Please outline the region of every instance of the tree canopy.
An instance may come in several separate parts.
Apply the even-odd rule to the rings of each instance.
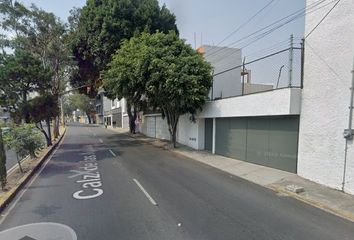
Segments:
[[[7,107],[12,112],[18,110],[21,105],[27,103],[27,97],[29,93],[37,92],[41,92],[50,87],[51,71],[48,69],[43,67],[40,61],[27,51],[18,49],[12,55],[2,55],[2,64],[0,64],[0,104]]]
[[[160,109],[166,118],[173,143],[176,144],[176,132],[179,116],[188,113],[194,115],[203,105],[212,83],[212,66],[204,60],[203,57],[178,37],[176,33],[172,32],[166,34],[158,32],[154,34],[144,33],[138,37],[134,37],[129,40],[124,42],[120,50],[118,50],[109,66],[108,70],[103,75],[103,82],[104,86],[110,93],[120,97],[127,97],[127,99],[132,99],[132,103],[139,105],[144,102],[151,107]]]
[[[101,0],[103,1],[88,0],[86,5],[81,9],[74,9],[70,18],[70,26],[72,27],[71,36],[72,41],[71,44],[74,57],[78,64],[79,69],[71,80],[72,85],[76,87],[91,83],[94,88],[100,76],[100,72],[105,69],[107,65],[111,60],[111,56],[120,46],[122,40],[129,38],[144,31],[151,32],[159,31],[167,33],[170,29],[177,32],[177,27],[175,23],[175,16],[164,6],[160,7],[157,0]],[[95,96],[95,91],[93,91],[91,96]],[[82,89],[83,92],[87,89]]]
[[[95,100],[91,100],[87,95],[81,94],[73,94],[68,97],[68,100],[71,106],[75,108],[75,110],[78,109],[82,111],[87,115],[89,122],[90,124],[91,122],[91,113],[96,110],[93,102]]]

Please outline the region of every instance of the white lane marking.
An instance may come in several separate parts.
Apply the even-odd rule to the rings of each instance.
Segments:
[[[41,167],[39,171],[34,175],[32,179],[24,188],[20,194],[17,198],[13,203],[10,207],[2,216],[4,217],[1,219],[0,220],[0,227],[6,218],[15,207],[20,200],[28,189],[38,177],[50,161],[60,147],[66,136],[65,134],[63,138],[60,142],[56,148],[44,163]]]
[[[103,140],[101,139],[98,140],[100,141],[98,142],[103,143]]]
[[[155,201],[143,187],[139,182],[138,180],[134,179],[133,179],[134,181],[145,195],[151,203],[155,206],[157,206],[157,203]]]
[[[109,151],[115,158],[116,156],[116,155],[110,148]]]

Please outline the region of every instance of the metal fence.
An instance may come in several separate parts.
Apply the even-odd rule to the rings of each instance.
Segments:
[[[288,46],[281,50],[274,51],[259,57],[254,58],[250,57],[246,57],[237,60],[241,63],[233,67],[222,69],[222,64],[220,64],[220,60],[217,60],[219,65],[217,70],[214,70],[213,76],[213,84],[208,97],[211,100],[216,100],[224,98],[240,96],[274,90],[284,88],[302,88],[303,82],[303,52],[304,54],[303,44],[291,42]],[[227,55],[223,57],[232,57]],[[234,79],[234,81],[230,81],[230,79]]]

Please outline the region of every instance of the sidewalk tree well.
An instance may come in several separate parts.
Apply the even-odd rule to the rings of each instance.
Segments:
[[[119,97],[125,97],[130,100],[135,105],[146,104],[152,108],[161,110],[164,118],[166,117],[172,142],[174,147],[176,146],[176,132],[178,121],[180,116],[187,113],[194,115],[203,106],[212,83],[212,68],[210,64],[204,60],[202,56],[198,53],[189,45],[179,38],[177,34],[172,31],[167,34],[158,32],[154,34],[144,33],[138,37],[134,37],[129,40],[124,42],[121,48],[114,56],[112,61],[109,65],[108,70],[103,73],[103,84],[110,94],[114,94]]]
[[[78,71],[71,79],[71,86],[76,87],[91,84],[89,94],[85,88],[80,89],[81,93],[88,94],[92,97],[95,97],[99,83],[100,72],[105,69],[110,61],[112,56],[120,47],[122,40],[131,38],[131,37],[144,31],[153,32],[158,30],[162,32],[167,32],[171,30],[177,31],[176,20],[174,15],[164,6],[160,7],[157,0],[136,0],[132,1],[120,0],[104,0],[98,1],[92,0],[88,0],[85,6],[81,9],[73,9],[69,18],[71,33],[71,47],[74,58],[78,63]]]
[[[0,127],[0,177],[1,187],[3,191],[7,183],[7,177],[6,160],[6,156],[3,139],[2,129]]]

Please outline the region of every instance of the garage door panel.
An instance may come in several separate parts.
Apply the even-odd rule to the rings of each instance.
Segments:
[[[297,157],[298,135],[298,130],[299,122],[298,118],[293,118],[281,119],[272,119],[270,125],[269,151],[269,164],[283,170],[296,173],[297,167]]]
[[[269,147],[268,143],[269,137],[269,119],[264,118],[256,119],[257,118],[252,118],[248,120],[247,139],[247,150],[246,157],[247,161],[258,164],[265,165],[268,161],[268,151]]]
[[[230,120],[229,118],[230,124],[230,131],[228,136],[229,140],[229,149],[230,155],[240,160],[246,160],[246,151],[247,131],[247,119],[243,118],[235,119],[236,118],[231,118]]]
[[[215,150],[216,154],[218,154],[226,156],[230,156],[229,145],[229,129],[230,131],[229,120],[226,118],[219,118],[221,119],[216,119],[216,123],[215,146]]]
[[[205,119],[205,150],[210,151],[212,151],[212,147],[213,129],[213,119]]]

